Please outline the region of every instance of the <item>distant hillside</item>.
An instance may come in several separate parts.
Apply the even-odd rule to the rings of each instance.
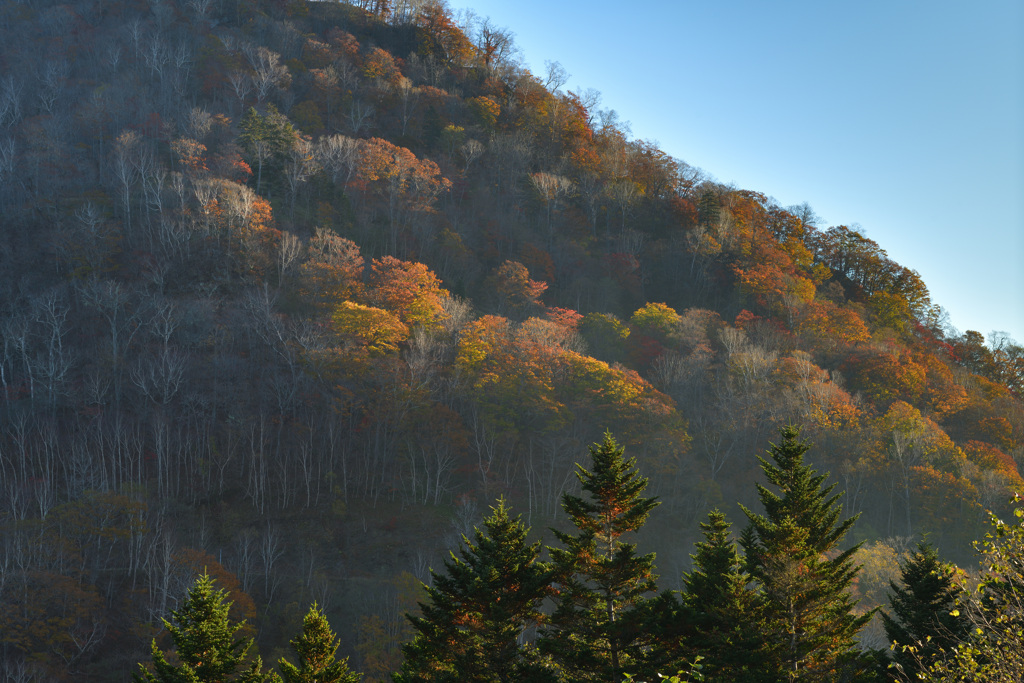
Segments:
[[[676,587],[707,509],[757,505],[758,458],[784,424],[802,424],[816,469],[832,473],[857,537],[896,546],[924,534],[950,559],[965,559],[989,509],[1004,511],[1013,492],[1024,489],[1024,349],[1009,339],[986,346],[980,334],[950,335],[919,274],[890,260],[882,246],[847,227],[818,225],[810,207],[781,207],[755,191],[722,186],[646,141],[631,139],[612,113],[520,66],[511,34],[485,21],[460,26],[443,0],[347,3],[264,0],[8,1],[0,6],[0,480],[0,652],[11,667],[30,661],[55,678],[122,681],[147,654],[162,617],[203,567],[232,589],[237,612],[251,617],[265,653],[284,649],[314,598],[328,611],[356,668],[378,681],[397,666],[418,583],[501,494],[538,529],[560,524],[560,495],[578,489],[574,466],[607,429],[628,449],[661,501],[641,542],[657,552],[664,588]]]

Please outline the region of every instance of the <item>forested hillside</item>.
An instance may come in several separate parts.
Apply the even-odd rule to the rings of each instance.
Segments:
[[[643,553],[656,551],[660,588],[678,589],[708,510],[718,506],[736,522],[741,504],[758,512],[759,459],[785,425],[798,424],[813,447],[807,458],[841,491],[844,518],[860,514],[847,542],[866,541],[856,560],[883,573],[856,586],[865,609],[882,601],[897,555],[925,535],[947,558],[967,564],[990,510],[1006,514],[1024,456],[1024,349],[1012,340],[952,331],[918,274],[890,260],[882,246],[847,226],[822,226],[809,206],[783,207],[755,191],[716,184],[696,168],[639,139],[590,93],[566,92],[558,65],[539,75],[520,66],[512,35],[484,20],[461,21],[442,0],[287,1],[283,0],[8,0],[0,6],[0,649],[6,671],[48,679],[125,680],[149,654],[149,642],[203,570],[226,588],[269,662],[285,653],[313,600],[328,614],[354,667],[376,682],[399,670],[423,582],[502,495],[533,529],[567,528],[562,496],[580,494],[575,465],[608,430],[627,450],[661,502],[638,537]]]

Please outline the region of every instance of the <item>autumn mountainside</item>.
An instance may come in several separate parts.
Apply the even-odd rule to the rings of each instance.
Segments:
[[[538,529],[561,525],[561,494],[579,491],[574,466],[607,429],[629,450],[661,502],[640,539],[645,552],[656,550],[662,588],[677,588],[707,509],[757,508],[758,459],[781,425],[802,424],[816,468],[837,484],[866,564],[925,534],[950,559],[965,561],[990,509],[1005,514],[1024,456],[1024,350],[1011,340],[950,331],[920,278],[854,229],[819,225],[808,206],[783,208],[757,192],[724,186],[628,132],[590,93],[563,92],[559,69],[537,76],[520,67],[511,35],[485,21],[461,22],[439,1],[286,2],[282,0],[8,1],[0,5],[0,486],[0,650],[7,672],[40,666],[52,678],[123,681],[146,654],[159,623],[203,569],[227,587],[264,653],[283,653],[313,599],[329,614],[356,668],[375,681],[398,669],[420,583],[501,494]],[[867,605],[885,601],[864,578],[858,588]]]

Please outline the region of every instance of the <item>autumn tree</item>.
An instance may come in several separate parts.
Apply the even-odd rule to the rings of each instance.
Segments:
[[[517,261],[506,261],[495,270],[488,279],[488,283],[492,288],[497,301],[499,310],[502,314],[522,318],[536,311],[543,305],[539,298],[547,289],[547,282],[531,280],[529,270],[522,264]]]
[[[372,261],[368,279],[366,295],[369,301],[391,311],[410,327],[421,326],[429,330],[437,329],[444,317],[443,300],[448,294],[435,274],[421,263],[400,260],[391,256],[386,256]]]
[[[751,524],[743,539],[747,570],[759,585],[764,601],[763,634],[767,653],[758,668],[768,676],[791,681],[832,680],[867,666],[856,648],[855,637],[874,613],[855,616],[849,589],[858,569],[851,560],[859,545],[840,551],[839,544],[856,520],[856,516],[843,521],[839,494],[832,494],[836,484],[824,486],[827,475],[817,474],[803,459],[810,446],[799,438],[799,428],[790,425],[780,430],[781,442],[769,448],[770,461],[759,457],[765,476],[778,493],[758,483],[757,488],[765,514],[759,514],[742,507]]]
[[[357,170],[358,178],[385,208],[390,229],[390,246],[392,253],[398,250],[398,235],[415,214],[429,211],[435,199],[451,186],[451,182],[442,176],[436,163],[428,159],[419,159],[409,150],[378,138],[373,138],[361,144]]]
[[[456,23],[446,0],[428,0],[420,10],[416,19],[416,34],[419,54],[425,56],[433,56],[442,63],[453,67],[460,66],[473,55],[473,46],[462,30]]]
[[[587,498],[564,494],[561,506],[578,532],[553,531],[563,547],[550,549],[555,568],[556,604],[540,642],[541,650],[551,654],[569,679],[576,681],[599,681],[620,680],[625,673],[652,674],[646,667],[648,638],[643,629],[648,594],[655,591],[654,554],[638,555],[635,546],[622,538],[639,530],[658,501],[641,495],[648,481],[638,474],[635,458],[625,459],[623,449],[607,431],[603,441],[590,447],[591,471],[577,464],[577,474]]]
[[[319,310],[330,310],[344,301],[358,299],[363,289],[363,281],[364,261],[358,246],[350,240],[339,236],[332,231],[322,228],[317,230],[309,241],[307,260],[298,268],[303,298]]]
[[[214,588],[214,581],[205,574],[198,578],[188,593],[180,609],[172,611],[172,620],[162,620],[174,644],[174,656],[171,660],[157,645],[156,640],[152,640],[152,670],[140,664],[140,670],[134,677],[136,683],[178,683],[182,681],[217,683],[236,680],[240,683],[262,683],[271,677],[262,670],[262,661],[258,655],[249,662],[249,651],[254,642],[254,638],[237,638],[236,633],[244,626],[244,622],[235,624],[227,616],[232,603],[225,602],[225,592]]]

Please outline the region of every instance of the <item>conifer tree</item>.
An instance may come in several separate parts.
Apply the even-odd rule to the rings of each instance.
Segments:
[[[603,442],[590,447],[592,471],[577,465],[577,475],[588,498],[564,494],[561,505],[577,530],[576,534],[554,531],[563,548],[549,548],[555,567],[557,588],[556,607],[540,642],[542,651],[550,653],[563,670],[566,679],[574,681],[619,681],[626,672],[649,677],[647,647],[650,637],[645,628],[650,601],[645,595],[655,591],[654,554],[636,555],[636,545],[622,541],[623,535],[639,531],[658,500],[640,496],[648,482],[635,469],[635,459],[625,459],[623,450],[607,432]]]
[[[189,591],[180,609],[172,611],[172,620],[163,622],[170,635],[179,664],[172,664],[157,645],[156,640],[152,641],[152,672],[140,664],[140,671],[133,676],[137,683],[262,683],[271,677],[262,671],[262,659],[258,656],[246,665],[247,654],[253,643],[253,638],[240,639],[234,636],[245,625],[245,621],[233,625],[227,616],[232,603],[225,601],[225,591],[215,589],[213,579],[203,574]]]
[[[349,671],[347,658],[337,661],[336,656],[339,643],[324,614],[315,603],[304,618],[302,634],[290,643],[298,658],[298,666],[294,665],[285,658],[281,658],[278,663],[284,683],[358,683],[362,675]]]
[[[895,644],[893,659],[907,676],[914,680],[922,662],[930,662],[943,650],[947,650],[956,645],[966,636],[967,623],[959,614],[953,615],[961,590],[949,565],[940,561],[936,549],[923,541],[901,567],[902,586],[890,581],[890,602],[893,616],[882,611],[883,625],[889,641]],[[905,650],[905,646],[915,646],[914,654]]]
[[[918,674],[920,680],[936,683],[1018,683],[1024,679],[1024,508],[1018,507],[1013,511],[1014,519],[1006,522],[989,512],[991,531],[974,546],[983,554],[981,581],[973,592],[964,591],[958,598],[957,612],[968,626],[966,638],[926,664]],[[1019,505],[1021,500],[1015,496],[1015,503]]]
[[[510,683],[514,681],[554,681],[554,675],[542,665],[535,648],[521,644],[524,631],[541,621],[540,606],[549,589],[551,578],[549,566],[539,560],[540,543],[527,544],[528,528],[517,518],[511,518],[504,500],[500,500],[484,523],[485,531],[475,530],[473,542],[463,536],[463,547],[445,563],[445,574],[432,573],[434,585],[427,588],[428,602],[420,604],[422,617],[409,617],[417,633],[414,641],[402,647],[405,657],[401,671],[393,677],[397,683],[452,682]]]
[[[859,545],[840,552],[839,543],[855,522],[856,517],[841,521],[842,508],[834,491],[835,485],[823,486],[827,475],[817,474],[803,459],[809,445],[799,439],[799,428],[790,426],[781,429],[781,442],[768,450],[772,462],[759,458],[768,481],[779,493],[759,484],[757,488],[766,514],[757,514],[744,507],[751,529],[743,538],[747,570],[760,585],[764,606],[763,635],[766,651],[762,667],[763,674],[778,680],[803,681],[836,680],[871,666],[855,647],[855,636],[874,614],[854,615],[849,588],[858,570],[851,559]]]
[[[685,589],[681,597],[679,620],[685,622],[684,638],[686,649],[702,657],[703,673],[710,680],[726,682],[754,681],[760,654],[760,634],[757,629],[761,606],[760,597],[752,585],[751,578],[741,568],[742,563],[735,544],[730,538],[730,525],[723,513],[715,510],[709,513],[708,521],[701,524],[705,540],[697,544],[697,553],[693,555],[693,570],[682,578]]]

